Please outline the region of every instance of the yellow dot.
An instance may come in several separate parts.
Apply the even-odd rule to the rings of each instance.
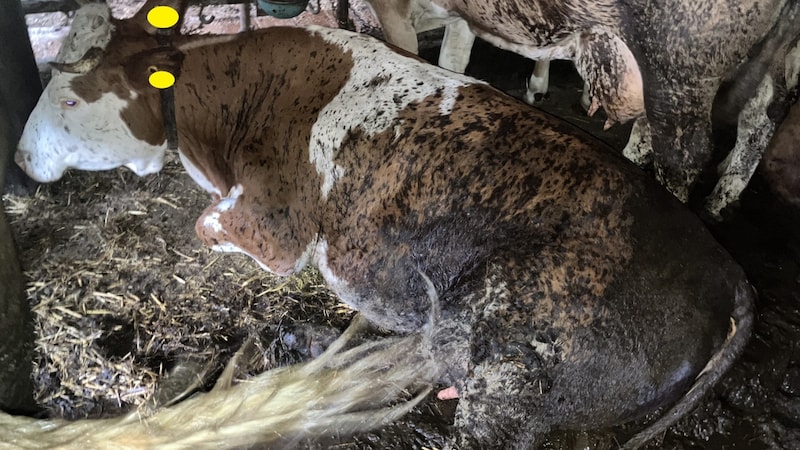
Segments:
[[[154,87],[160,89],[165,89],[171,87],[175,82],[175,76],[169,72],[165,71],[156,71],[149,76],[149,83]]]
[[[167,6],[157,6],[148,11],[147,18],[148,22],[153,26],[157,28],[164,29],[173,27],[179,21],[179,14],[174,8]]]

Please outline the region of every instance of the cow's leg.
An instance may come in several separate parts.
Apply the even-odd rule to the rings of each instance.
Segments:
[[[545,59],[541,59],[536,61],[534,69],[528,81],[524,100],[529,104],[534,104],[543,100],[547,94],[549,82],[550,60]]]
[[[711,154],[711,132],[710,117],[693,114],[677,112],[675,115],[649,116],[651,128],[654,167],[657,180],[679,200],[684,203],[688,201],[690,192],[701,171],[709,161]]]
[[[438,62],[440,67],[459,73],[464,73],[469,62],[471,51],[475,38],[466,21],[459,19],[446,25]]]
[[[548,384],[547,379],[537,371],[523,366],[511,359],[494,358],[491,362],[481,363],[473,368],[470,378],[458,387],[459,401],[454,422],[455,432],[450,448],[459,449],[478,449],[507,448],[524,449],[537,448],[550,429],[544,414],[530,415],[536,404],[540,402],[539,388]]]
[[[530,343],[529,334],[535,334],[526,320],[521,324],[509,323],[511,311],[515,310],[513,302],[516,297],[514,283],[504,276],[500,267],[490,267],[487,273],[485,295],[479,299],[469,299],[470,310],[480,311],[477,318],[454,318],[453,323],[460,324],[461,328],[450,326],[455,331],[447,334],[454,337],[448,344],[436,346],[441,353],[451,355],[450,366],[463,367],[461,371],[454,373],[454,379],[444,380],[455,384],[455,390],[448,390],[448,394],[457,394],[459,400],[454,423],[455,433],[450,446],[455,449],[478,449],[537,448],[550,427],[545,403],[552,384],[546,373],[545,362],[547,358],[541,356],[541,349]],[[459,347],[458,342],[469,343],[464,347]],[[524,330],[515,329],[519,324]]]
[[[372,0],[368,2],[379,21],[383,30],[385,38],[388,42],[414,54],[418,54],[418,43],[416,31],[411,16],[411,6],[409,1]]]
[[[721,175],[712,193],[706,202],[705,208],[712,218],[721,220],[722,211],[733,202],[737,200],[749,181],[756,169],[776,127],[774,122],[767,114],[767,109],[774,97],[774,83],[771,76],[766,76],[760,85],[755,96],[749,100],[739,115],[736,144],[727,157],[719,167]]]
[[[629,160],[641,167],[648,167],[652,162],[652,145],[649,124],[646,117],[640,117],[634,122],[628,142],[623,151],[623,155]]]
[[[591,105],[590,87],[588,82],[584,81],[584,84],[580,101],[580,105],[584,110],[588,111]]]
[[[719,78],[698,76],[688,81],[682,74],[684,70],[689,70],[662,66],[663,61],[642,62],[643,74],[647,82],[646,98],[648,107],[647,111],[653,154],[653,163],[656,179],[681,202],[687,202],[692,188],[701,172],[706,168],[711,158],[711,107],[715,94],[719,87]]]

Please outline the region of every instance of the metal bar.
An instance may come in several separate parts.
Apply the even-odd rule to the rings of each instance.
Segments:
[[[336,7],[336,16],[337,20],[338,28],[353,31],[354,29],[352,22],[349,19],[349,0],[338,0]]]
[[[21,269],[16,248],[4,210],[0,209],[0,279],[0,361],[0,409],[13,410],[19,413],[31,413],[37,410],[33,397],[33,388],[31,376],[31,365],[34,342],[33,321],[25,293],[24,279]],[[13,164],[12,156],[22,132],[26,119],[35,105],[41,92],[38,73],[18,1],[2,2],[5,7],[0,15],[0,40],[3,44],[0,48],[0,192],[8,164]]]
[[[28,14],[52,12],[67,12],[77,10],[80,6],[77,0],[21,0],[22,8],[24,14]],[[230,5],[241,4],[243,0],[190,0],[190,5]]]

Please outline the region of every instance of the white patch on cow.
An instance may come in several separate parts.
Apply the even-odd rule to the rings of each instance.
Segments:
[[[336,293],[339,298],[344,302],[352,306],[357,304],[358,297],[355,292],[346,281],[334,274],[328,264],[328,244],[326,240],[321,239],[317,241],[313,254],[313,264],[317,267],[331,290]]]
[[[442,94],[442,100],[439,106],[439,113],[443,115],[450,115],[454,107],[459,93],[458,89],[462,84],[458,82],[447,82],[444,86],[444,90]]]
[[[229,242],[223,242],[216,245],[211,246],[211,249],[216,252],[233,253],[240,253],[245,255],[249,257],[253,260],[264,270],[272,274],[276,274],[271,268],[264,264],[257,258],[252,254]]]
[[[550,45],[543,46],[539,47],[527,44],[521,44],[509,41],[501,37],[482,30],[476,30],[478,37],[497,47],[537,61],[542,59],[553,60],[566,60],[575,61],[576,52],[581,43],[582,31],[573,33]]]
[[[275,273],[272,269],[260,261],[256,256],[225,239],[228,234],[220,219],[223,213],[230,210],[235,207],[238,200],[241,196],[243,192],[243,188],[241,184],[237,184],[230,189],[226,197],[219,200],[210,213],[206,214],[203,220],[203,227],[213,232],[219,242],[210,248],[216,252],[239,253],[246,255],[258,263],[259,266],[270,273]]]
[[[90,48],[95,47],[105,49],[110,41],[113,26],[110,21],[110,7],[105,3],[89,3],[76,10],[71,25],[69,34],[65,39],[56,57],[56,61],[70,63],[79,60]]]
[[[775,129],[775,124],[767,114],[767,108],[772,100],[774,93],[774,83],[771,76],[766,76],[760,85],[754,97],[749,100],[739,115],[736,144],[719,169],[725,174],[719,179],[712,193],[707,200],[706,209],[714,218],[719,220],[724,209],[739,198],[756,169]]]
[[[243,191],[243,186],[240,184],[235,184],[229,191],[226,197],[222,198],[218,203],[216,209],[221,212],[227,211],[231,209],[237,204],[238,198],[242,195]]]
[[[222,195],[220,189],[211,182],[200,169],[196,166],[179,150],[179,157],[182,164],[187,173],[201,188],[210,193],[221,197]]]
[[[591,95],[591,88],[588,82],[584,81],[584,84],[582,89],[582,93],[580,101],[580,104],[583,109],[584,110],[588,111],[590,107],[592,98]]]
[[[555,355],[555,344],[551,343],[542,342],[534,339],[530,343],[534,350],[542,359],[546,361],[552,359]]]
[[[800,82],[800,40],[798,40],[793,47],[787,53],[785,59],[785,78],[787,85],[787,89],[790,90],[794,89]]]
[[[203,227],[211,230],[215,233],[219,234],[224,232],[224,228],[219,220],[221,216],[220,212],[215,211],[205,216],[203,220]]]
[[[412,10],[411,17],[414,28],[418,33],[445,27],[457,21],[464,21],[457,14],[443,7],[428,0],[412,0],[411,9]]]
[[[295,263],[294,273],[297,273],[301,271],[312,261],[317,250],[318,242],[318,234],[315,234],[311,241],[307,244],[306,248],[300,256]]]
[[[167,144],[151,145],[135,137],[121,116],[121,112],[129,102],[111,93],[104,93],[98,100],[88,104],[76,95],[70,85],[71,80],[79,75],[57,72],[45,89],[29,118],[19,143],[19,153],[16,158],[31,177],[43,183],[58,180],[68,167],[83,170],[106,170],[126,166],[141,176],[156,172],[162,168]],[[130,92],[131,100],[136,97],[134,92]]]
[[[234,208],[239,198],[243,192],[243,188],[241,184],[238,184],[231,188],[227,196],[219,200],[210,214],[206,215],[203,221],[203,226],[213,231],[217,234],[225,233],[224,227],[222,225],[219,220],[221,216],[221,214]]]
[[[335,163],[336,153],[348,132],[359,127],[370,136],[398,126],[397,119],[398,113],[414,102],[420,101],[437,93],[441,86],[446,86],[442,101],[443,115],[450,112],[459,87],[475,84],[475,80],[444,70],[396,53],[386,51],[386,45],[367,36],[352,34],[334,29],[312,26],[310,30],[328,42],[350,52],[355,66],[346,84],[332,101],[322,109],[312,131],[310,142],[310,160],[323,177],[322,194],[326,199],[336,180],[344,174],[344,168]]]
[[[483,315],[490,316],[504,312],[506,309],[509,292],[506,283],[502,281],[498,282],[496,276],[488,277],[485,281],[485,292],[483,298],[479,301],[483,305]]]

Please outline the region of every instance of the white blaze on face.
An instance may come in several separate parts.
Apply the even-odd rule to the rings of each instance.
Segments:
[[[127,105],[129,100],[124,100],[110,92],[103,94],[99,100],[89,103],[77,96],[70,86],[70,81],[79,75],[54,71],[54,75],[29,118],[20,141],[16,160],[31,177],[41,182],[55,181],[61,177],[68,167],[83,170],[106,170],[124,166],[141,176],[156,172],[162,168],[164,155],[167,147],[166,143],[154,146],[135,137],[121,116],[121,112]],[[131,102],[137,94],[131,92]]]
[[[212,230],[216,234],[225,234],[227,233],[224,227],[219,221],[221,214],[234,208],[243,191],[243,186],[240,184],[236,184],[229,192],[227,196],[220,199],[217,203],[212,212],[205,217],[203,221],[203,226],[208,229]],[[220,250],[223,251],[231,251],[229,250]]]
[[[460,87],[477,83],[475,80],[399,54],[389,50],[385,44],[367,36],[355,35],[338,30],[314,26],[309,28],[326,41],[340,47],[345,53],[350,52],[355,65],[347,82],[336,97],[322,109],[312,129],[310,145],[310,159],[323,177],[322,195],[326,199],[336,180],[344,174],[344,168],[335,163],[336,153],[349,129],[358,128],[371,135],[380,133],[391,127],[395,127],[397,115],[411,103],[420,101],[441,91],[442,98],[439,110],[442,115],[451,114]]]

